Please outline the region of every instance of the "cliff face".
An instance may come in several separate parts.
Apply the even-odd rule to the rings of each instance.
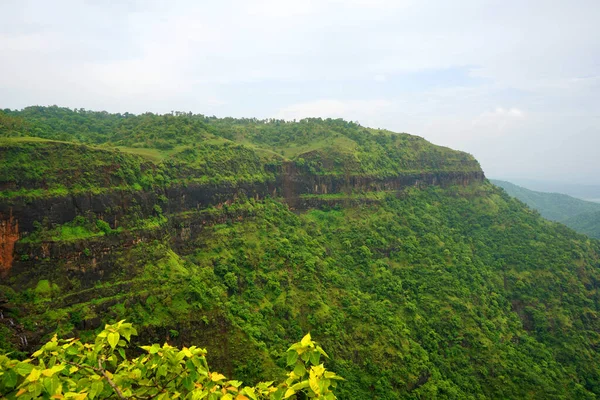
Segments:
[[[69,248],[50,242],[40,245],[37,250],[31,249],[37,245],[16,246],[18,239],[34,231],[37,223],[46,226],[65,224],[79,216],[107,221],[114,230],[133,213],[140,219],[153,214],[155,205],[160,203],[166,216],[201,209],[233,201],[240,196],[259,200],[268,196],[282,197],[291,208],[311,208],[316,202],[303,199],[303,195],[321,195],[363,193],[382,191],[400,191],[408,187],[466,185],[485,180],[483,172],[432,172],[383,178],[359,176],[314,175],[301,170],[292,163],[284,163],[273,182],[261,183],[209,185],[189,184],[148,191],[115,190],[99,194],[69,195],[28,200],[16,198],[0,203],[0,271],[6,277],[14,264],[15,256],[27,259],[19,270],[19,274],[24,278],[30,275],[25,267],[48,257],[70,259],[75,254],[81,254],[82,249]],[[28,279],[18,279],[22,282]]]
[[[11,213],[5,216],[0,212],[0,277],[5,277],[9,272],[13,262],[15,250],[14,252],[15,244],[19,238],[19,223],[17,219],[15,219]]]

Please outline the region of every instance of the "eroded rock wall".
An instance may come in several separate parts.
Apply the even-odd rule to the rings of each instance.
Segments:
[[[383,178],[365,176],[321,175],[310,174],[297,168],[292,162],[281,166],[274,181],[263,183],[252,183],[212,185],[191,184],[146,191],[131,191],[117,190],[96,194],[71,195],[30,200],[14,198],[9,201],[0,202],[0,276],[7,277],[15,262],[15,256],[23,257],[15,273],[30,278],[38,268],[32,265],[46,265],[39,261],[50,258],[67,260],[69,265],[82,264],[82,272],[91,272],[95,276],[102,273],[91,260],[104,259],[111,249],[141,238],[127,238],[124,242],[112,243],[113,239],[101,238],[90,247],[99,251],[93,257],[81,256],[84,246],[76,243],[71,245],[49,242],[18,246],[18,238],[33,232],[37,223],[48,226],[67,223],[79,215],[103,219],[110,224],[113,229],[119,227],[127,217],[145,218],[154,214],[155,205],[159,205],[166,216],[183,212],[198,210],[234,201],[239,196],[260,199],[270,196],[283,198],[290,207],[300,209],[314,207],[318,202],[305,199],[301,195],[316,195],[342,193],[355,193],[379,191],[400,191],[408,187],[464,185],[483,181],[485,177],[482,171],[470,172],[426,172]],[[185,237],[211,221],[198,217],[187,225],[190,231],[177,232],[179,247],[185,241]]]

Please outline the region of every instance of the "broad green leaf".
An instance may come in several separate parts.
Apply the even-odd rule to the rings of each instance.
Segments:
[[[153,344],[148,350],[150,354],[156,354],[160,349],[160,345],[156,344]]]
[[[4,373],[2,381],[5,388],[12,388],[16,386],[18,378],[17,374],[14,370],[10,369],[5,373]]]
[[[321,392],[318,379],[317,378],[317,377],[312,374],[311,375],[309,379],[309,384],[312,391],[316,394],[321,394]]]
[[[296,362],[298,358],[298,353],[295,351],[288,351],[287,356],[287,365],[290,366],[295,365]]]
[[[20,362],[14,367],[14,371],[18,374],[22,376],[26,376],[32,372],[33,368],[34,368],[32,364],[25,362]]]
[[[317,351],[321,354],[327,358],[329,358],[329,357],[325,351],[320,347],[322,346],[316,346]]]
[[[107,340],[113,350],[117,345],[119,341],[120,336],[119,333],[115,332],[108,333]]]
[[[226,377],[223,375],[219,373],[213,372],[210,377],[213,382],[218,382],[216,381],[224,380]]]
[[[91,385],[91,387],[89,395],[91,399],[100,394],[101,394],[104,388],[104,384],[103,381],[99,380],[98,381],[94,381]]]
[[[242,390],[242,392],[247,395],[248,395],[249,398],[253,400],[258,400],[254,390],[254,388],[247,387]]]
[[[283,398],[284,392],[282,388],[279,389],[271,394],[271,400],[282,400]]]
[[[41,375],[41,370],[37,369],[32,369],[28,377],[27,376],[27,381],[32,382],[36,382],[39,378]]]
[[[308,333],[302,338],[301,342],[300,342],[302,346],[306,347],[312,344],[311,336],[310,333]]]
[[[295,367],[293,371],[299,378],[302,378],[306,373],[307,372],[305,367],[303,363],[299,362],[298,362]]]
[[[43,381],[44,387],[49,395],[53,395],[57,393],[61,386],[59,378],[56,374],[50,378],[45,378]]]
[[[310,353],[310,361],[312,365],[318,365],[320,360],[320,353],[316,351],[314,351]]]
[[[293,391],[298,391],[303,389],[309,387],[309,382],[308,380],[304,380],[295,384],[292,386],[290,387],[295,390]]]

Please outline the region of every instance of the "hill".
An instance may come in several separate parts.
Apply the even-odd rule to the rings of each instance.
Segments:
[[[126,318],[139,329],[139,343],[166,341],[177,346],[196,344],[207,348],[211,365],[227,376],[251,384],[261,379],[283,376],[287,346],[308,331],[330,354],[328,368],[344,378],[336,390],[340,398],[418,399],[423,398],[485,399],[508,398],[591,399],[600,394],[600,309],[600,243],[543,218],[489,182],[472,155],[436,146],[416,136],[369,129],[346,121],[313,119],[296,122],[223,119],[186,114],[138,116],[37,107],[3,113],[0,146],[0,240],[2,275],[0,349],[26,355],[54,333],[90,340],[105,324]]]
[[[529,188],[531,190],[550,193],[562,193],[570,196],[588,201],[596,202],[600,202],[600,185],[575,183],[569,182],[561,182],[543,181],[518,178],[511,178],[509,181],[520,186]]]
[[[505,181],[497,180],[489,180],[494,184],[504,189],[510,195],[522,201],[533,209],[537,210],[544,217],[548,219],[560,222],[579,232],[595,238],[600,238],[600,203],[591,202],[575,198],[564,194],[539,192],[533,191]]]
[[[563,221],[564,224],[570,227],[578,232],[582,233],[594,238],[600,239],[600,211],[594,211],[596,212],[583,213],[569,218]]]

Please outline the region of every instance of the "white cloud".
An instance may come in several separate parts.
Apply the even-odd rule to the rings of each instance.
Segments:
[[[391,102],[383,99],[367,100],[351,100],[322,99],[309,102],[295,104],[282,108],[276,115],[277,118],[289,120],[299,119],[311,117],[336,118],[342,118],[355,121],[361,121],[361,118],[369,118],[384,111],[392,105]]]
[[[414,133],[448,146],[467,149],[481,159],[483,165],[495,162],[495,155],[519,159],[533,170],[542,164],[542,155],[535,164],[527,154],[539,148],[533,139],[570,140],[571,132],[597,132],[598,123],[600,46],[597,24],[600,14],[597,0],[578,0],[576,5],[564,2],[537,0],[501,2],[476,0],[436,1],[392,0],[250,0],[147,2],[61,1],[21,0],[4,2],[0,16],[0,89],[1,107],[19,108],[32,104],[50,104],[131,112],[183,110],[224,115],[294,118],[310,116],[341,117],[369,125]],[[547,147],[547,161],[570,156],[575,164],[600,176],[600,163]],[[530,143],[519,154],[511,147],[517,137]],[[494,154],[489,154],[487,140],[493,140]]]
[[[475,120],[474,119],[474,124],[478,124],[478,121],[493,119],[492,120],[496,119],[515,118],[522,118],[524,115],[523,111],[517,108],[510,108],[506,109],[502,107],[498,107],[491,111],[487,111],[483,113]]]

